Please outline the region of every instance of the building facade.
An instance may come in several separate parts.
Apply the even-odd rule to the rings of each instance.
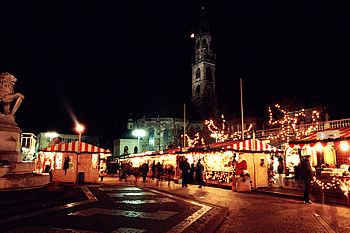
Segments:
[[[202,131],[205,126],[203,123],[185,121],[179,118],[163,118],[159,117],[155,118],[148,118],[144,117],[139,119],[128,119],[127,128],[127,132],[119,139],[114,140],[114,157],[121,157],[128,154],[150,151],[160,151],[173,148],[183,147],[184,145],[183,135],[185,130],[186,134]],[[132,134],[133,130],[144,130],[144,136],[138,138]]]

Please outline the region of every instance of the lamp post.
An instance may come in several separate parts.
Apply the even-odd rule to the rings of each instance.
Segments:
[[[135,129],[132,133],[132,135],[137,137],[138,139],[138,147],[139,149],[139,144],[140,138],[145,136],[146,134],[146,132],[142,129]]]
[[[81,123],[76,123],[76,125],[75,129],[78,134],[79,134],[78,139],[77,157],[76,172],[76,183],[78,183],[78,169],[79,159],[79,155],[81,150],[80,146],[81,142],[81,135],[84,131],[85,129],[84,125],[80,124]]]

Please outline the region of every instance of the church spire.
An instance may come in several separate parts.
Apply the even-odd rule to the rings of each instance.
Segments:
[[[192,64],[192,100],[194,104],[202,119],[208,119],[216,116],[218,112],[218,107],[216,89],[216,80],[215,76],[216,62],[216,57],[215,53],[212,48],[211,41],[211,36],[207,23],[206,16],[206,5],[202,0],[201,7],[201,21],[199,27],[199,33],[195,37],[195,56],[194,61]]]
[[[204,1],[202,1],[201,6],[201,18],[199,32],[202,33],[209,33],[209,29],[207,24],[206,15],[206,5]]]

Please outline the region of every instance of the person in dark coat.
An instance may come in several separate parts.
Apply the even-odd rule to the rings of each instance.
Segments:
[[[189,184],[194,184],[195,182],[195,167],[193,162],[190,167],[189,178]]]
[[[146,182],[147,175],[149,171],[149,167],[147,163],[143,163],[141,166],[141,174],[143,178],[143,182]]]
[[[198,188],[202,188],[203,185],[205,185],[205,183],[203,179],[204,167],[201,163],[201,159],[199,159],[196,166],[196,179],[199,186],[198,187]]]
[[[306,155],[305,154],[304,159],[301,164],[301,178],[303,179],[304,183],[304,203],[308,204],[312,204],[314,203],[310,200],[311,190],[311,183],[313,178],[314,172],[313,173],[310,163],[311,157],[310,155]]]
[[[188,187],[189,174],[190,166],[188,162],[188,159],[186,158],[185,157],[183,161],[182,161],[180,169],[181,169],[182,173],[182,187]]]
[[[152,172],[151,176],[152,178],[153,181],[156,175],[156,165],[154,160],[151,167]]]
[[[284,168],[283,159],[284,158],[280,157],[278,159],[278,164],[277,171],[279,175],[279,182],[280,186],[278,187],[283,188],[283,176]]]

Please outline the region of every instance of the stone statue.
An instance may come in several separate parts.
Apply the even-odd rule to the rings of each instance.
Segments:
[[[3,107],[3,114],[7,115],[11,115],[13,116],[19,107],[21,103],[24,98],[24,95],[20,93],[15,93],[13,87],[17,81],[17,79],[12,75],[7,72],[0,74],[0,103]],[[10,110],[11,102],[15,100],[17,100],[16,101],[11,111],[11,108]]]

